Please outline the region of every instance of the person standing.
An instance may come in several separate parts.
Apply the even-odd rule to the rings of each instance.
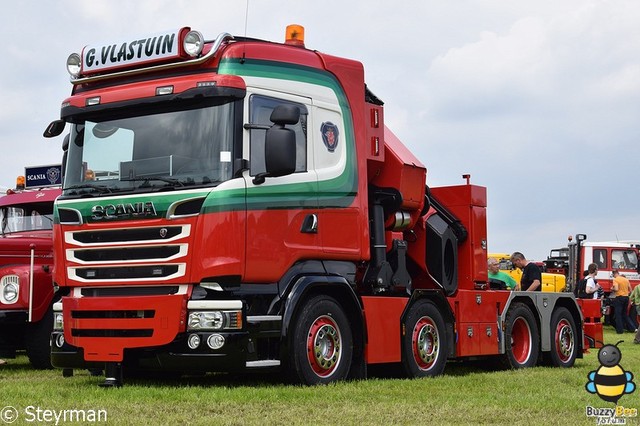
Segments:
[[[499,263],[497,259],[493,258],[489,258],[487,263],[488,267],[488,278],[504,282],[508,290],[517,290],[517,282],[508,274],[504,272],[499,270]]]
[[[514,252],[511,256],[511,262],[517,267],[523,270],[523,274],[520,283],[520,287],[522,291],[542,291],[542,278],[540,269],[534,264],[526,260],[525,256],[520,252]]]
[[[635,332],[635,327],[628,317],[628,309],[630,289],[630,283],[627,278],[619,274],[619,270],[615,269],[612,271],[613,277],[612,291],[615,292],[615,299],[614,297],[613,302],[615,313],[615,326],[617,334],[623,334],[625,327],[628,331]]]
[[[629,311],[629,315],[628,315],[635,327],[635,329],[639,329],[640,320],[639,322],[640,316],[640,285],[636,285],[636,286],[631,292],[629,296],[630,306]]]
[[[598,271],[597,263],[592,263],[588,265],[586,280],[585,292],[589,295],[594,299],[598,299],[599,297],[598,291],[601,287],[596,281],[595,277]]]
[[[636,309],[637,316],[636,320],[640,325],[640,311],[637,310],[640,308],[640,283],[633,290],[630,295],[631,302],[635,305]],[[640,344],[640,327],[637,328],[634,340],[634,344]]]

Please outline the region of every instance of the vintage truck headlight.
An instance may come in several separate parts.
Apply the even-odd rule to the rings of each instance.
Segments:
[[[15,303],[18,299],[20,286],[19,279],[18,275],[6,275],[1,278],[0,285],[1,290],[0,295],[0,301],[5,304],[10,304]]]

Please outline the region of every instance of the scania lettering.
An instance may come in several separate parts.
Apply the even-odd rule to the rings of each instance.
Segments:
[[[209,42],[188,27],[175,32],[177,55],[164,58],[156,40],[152,56],[140,47],[146,36],[96,47],[91,56],[72,54],[67,62],[73,89],[61,108],[61,117],[47,128],[45,136],[61,134],[66,124],[70,128],[64,187],[55,207],[55,281],[64,295],[56,307],[51,360],[57,368],[104,368],[106,386],[121,384],[123,371],[210,372],[281,370],[297,383],[314,384],[367,376],[367,366],[399,363],[410,378],[443,374],[447,360],[498,356],[511,368],[531,367],[542,361],[568,368],[597,339],[601,340],[601,324],[595,324],[590,335],[584,334],[585,316],[570,293],[514,292],[490,289],[487,275],[486,188],[470,183],[435,188],[426,186],[426,167],[384,124],[384,103],[365,85],[363,64],[305,48],[303,27],[291,26],[284,44],[222,34]],[[142,63],[127,59],[132,51],[146,57]],[[85,62],[109,59],[105,69]]]
[[[51,368],[50,355],[50,336],[53,329],[53,318],[52,305],[58,298],[53,282],[53,202],[60,194],[60,164],[25,168],[25,175],[18,178],[15,190],[10,188],[0,199],[0,358],[12,358],[16,356],[17,351],[25,350],[32,366],[40,369]]]
[[[98,205],[91,208],[92,219],[96,220],[105,219],[113,219],[129,217],[154,216],[158,216],[157,215],[153,202],[141,202],[137,203],[133,203],[112,205],[113,204],[102,206]]]

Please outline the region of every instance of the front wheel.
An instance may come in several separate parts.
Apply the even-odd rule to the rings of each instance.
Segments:
[[[442,374],[446,365],[447,353],[447,340],[444,321],[441,313],[434,304],[426,300],[418,300],[410,309],[407,315],[402,340],[402,362],[405,373],[410,377],[423,377],[434,376]]]
[[[52,369],[50,340],[53,329],[53,309],[50,307],[40,321],[27,324],[25,339],[25,347],[27,355],[32,366],[36,369]]]
[[[504,359],[506,365],[514,369],[531,367],[536,365],[540,347],[539,342],[539,335],[537,325],[534,316],[528,307],[521,303],[515,303],[509,310],[506,317],[506,324],[505,339],[506,351]]]
[[[551,337],[551,350],[549,354],[549,358],[552,365],[565,368],[573,366],[577,355],[576,334],[576,327],[574,319],[568,310],[564,307],[560,307],[552,313],[550,325]]]
[[[348,375],[353,353],[353,340],[349,322],[341,306],[335,299],[322,295],[311,298],[304,303],[293,327],[291,353],[289,362],[293,381],[309,385],[324,384],[338,380],[344,380]]]

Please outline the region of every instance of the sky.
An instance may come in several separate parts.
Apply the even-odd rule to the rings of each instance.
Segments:
[[[640,151],[640,4],[637,0],[421,0],[398,2],[377,0],[327,1],[251,0],[140,0],[44,1],[29,0],[4,4],[0,20],[0,88],[4,98],[0,106],[0,187],[12,187],[25,167],[60,163],[62,136],[46,140],[41,136],[48,123],[59,118],[60,104],[70,94],[71,86],[65,66],[67,56],[87,45],[190,26],[211,40],[221,32],[283,42],[286,24],[304,25],[306,48],[363,62],[368,87],[385,102],[385,122],[428,169],[428,184],[432,187],[463,184],[462,174],[471,174],[471,182],[487,187],[488,248],[491,253],[520,251],[533,260],[545,260],[550,249],[566,245],[567,236],[585,232],[590,241],[640,240],[640,199],[636,174]]]

